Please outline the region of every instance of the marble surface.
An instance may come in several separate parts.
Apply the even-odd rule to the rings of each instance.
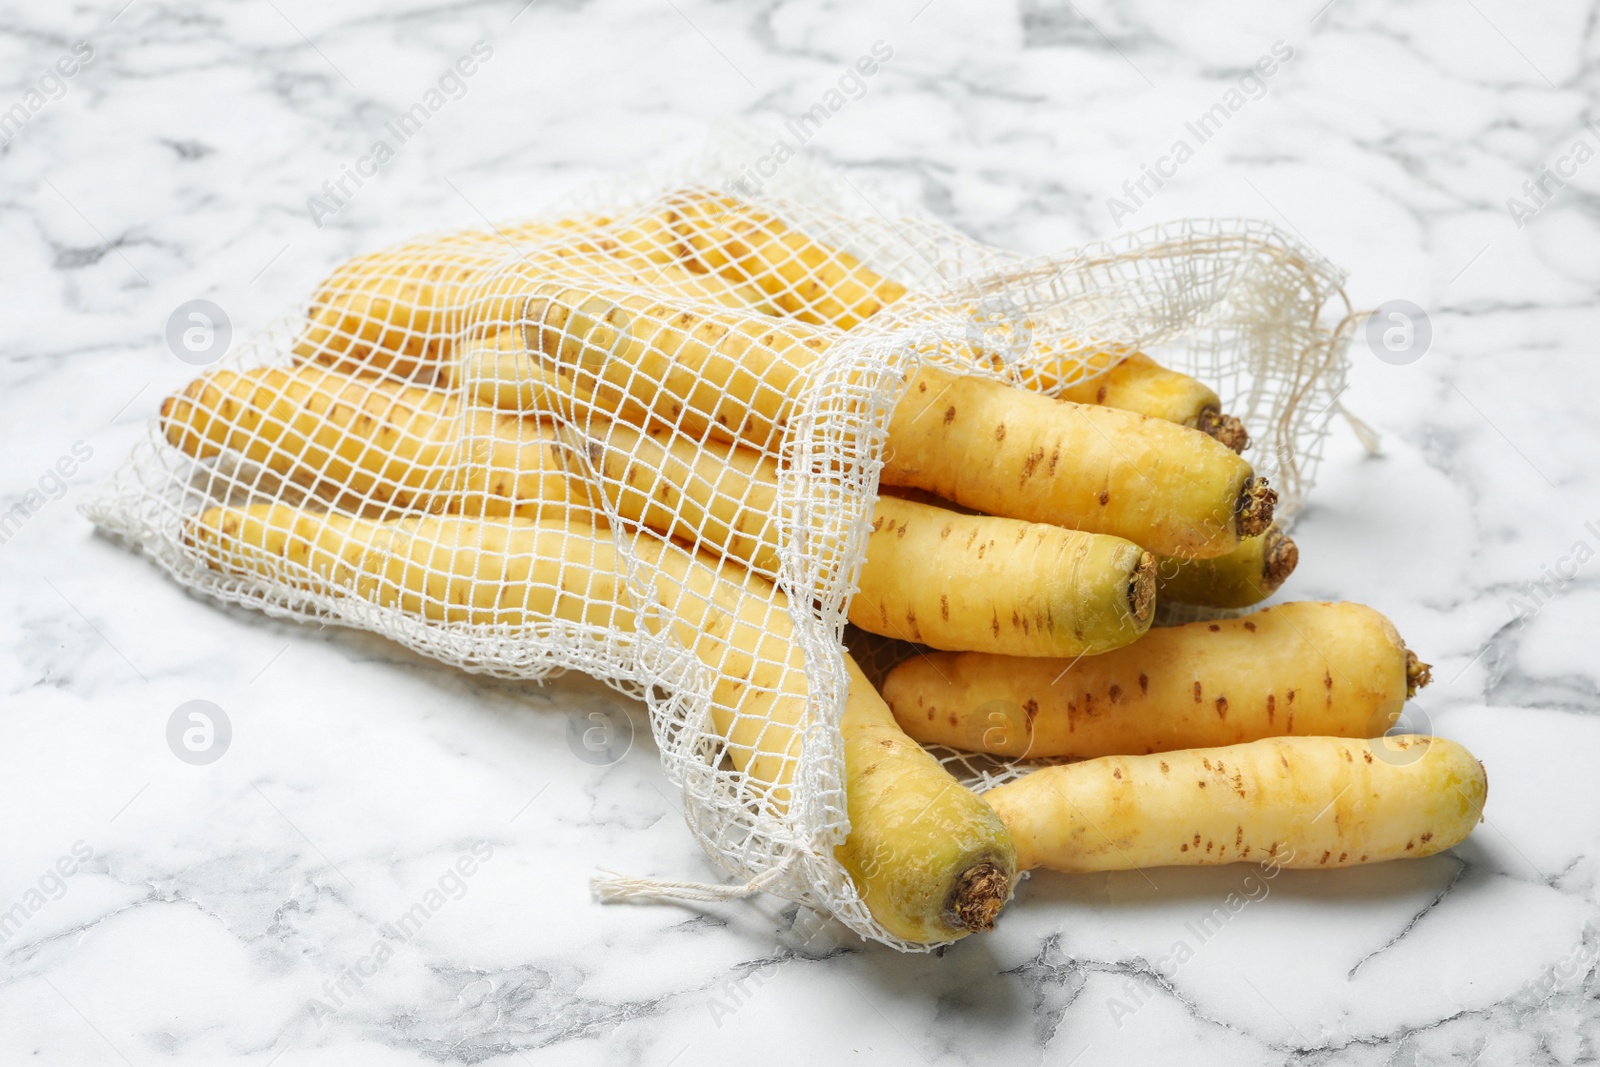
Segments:
[[[0,132],[1,498],[26,512],[0,534],[0,678],[5,690],[0,776],[0,1061],[47,1064],[818,1063],[1569,1064],[1597,1056],[1600,673],[1589,642],[1600,606],[1599,365],[1589,357],[1600,328],[1600,129],[1600,10],[1591,3],[1427,0],[1397,8],[1365,0],[1195,5],[1166,2],[625,3],[548,0],[436,4],[79,0],[9,7],[0,23]],[[698,908],[596,905],[587,884],[596,867],[712,880],[660,778],[643,720],[614,763],[580,760],[568,737],[607,695],[581,678],[540,689],[462,677],[364,635],[288,625],[186,596],[141,559],[94,535],[75,507],[126,453],[163,396],[192,375],[163,341],[171,310],[195,297],[216,301],[241,337],[284,310],[340,259],[420,230],[527,212],[581,182],[694,147],[715,118],[739,115],[773,130],[822,99],[877,41],[893,54],[804,147],[990,242],[1042,252],[1167,218],[1209,214],[1269,217],[1348,269],[1358,307],[1407,298],[1427,311],[1434,340],[1420,360],[1390,366],[1358,344],[1346,403],[1384,436],[1374,459],[1340,426],[1300,528],[1303,562],[1287,593],[1374,603],[1437,668],[1413,720],[1472,747],[1492,780],[1487,820],[1463,847],[1421,862],[1251,883],[1249,868],[1030,879],[995,933],[926,957],[861,944],[773,899]],[[490,52],[424,127],[331,214],[307,206],[480,40]],[[1128,218],[1107,202],[1152,166],[1279,41],[1292,55]],[[168,722],[195,699],[223,709],[232,734],[222,758],[197,766],[174,757]],[[1202,939],[1195,924],[1234,891],[1250,901]],[[1176,969],[1162,963],[1182,940],[1193,957]]]

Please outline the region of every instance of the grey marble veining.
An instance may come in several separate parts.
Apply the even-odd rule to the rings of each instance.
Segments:
[[[1600,936],[1600,675],[1590,642],[1600,610],[1600,360],[1600,158],[1599,130],[1600,7],[1560,2],[1065,3],[481,2],[445,6],[262,0],[201,6],[113,0],[9,7],[0,20],[0,284],[7,321],[0,335],[0,500],[27,505],[0,542],[0,681],[5,693],[0,785],[0,1058],[9,1063],[826,1063],[1569,1064],[1597,1057]],[[1463,847],[1418,863],[1248,882],[1249,868],[1028,879],[997,931],[934,956],[898,957],[770,898],[701,908],[599,906],[587,888],[595,868],[714,880],[686,833],[635,708],[635,741],[614,764],[584,762],[568,743],[574,716],[606,694],[581,678],[538,689],[458,675],[364,635],[292,626],[188,597],[140,559],[92,534],[75,504],[120,461],[166,394],[192,375],[163,342],[169,313],[195,297],[222,305],[240,338],[289,307],[339,260],[415,232],[529,212],[579,184],[695,147],[713,120],[737,115],[773,131],[815,106],[877,41],[893,53],[803,147],[987,241],[1036,253],[1191,214],[1265,216],[1349,270],[1357,307],[1405,297],[1427,310],[1433,346],[1410,366],[1383,364],[1358,343],[1346,406],[1383,434],[1374,459],[1340,426],[1297,534],[1304,561],[1284,595],[1360,599],[1388,613],[1438,677],[1413,711],[1420,724],[1468,744],[1490,770],[1489,818]],[[418,131],[320,221],[310,205],[479,42],[491,53]],[[167,746],[168,719],[192,699],[225,709],[233,740],[215,763],[186,764]],[[1203,143],[1187,130],[1280,44],[1292,54]],[[1174,175],[1120,218],[1109,202],[1157,164]]]

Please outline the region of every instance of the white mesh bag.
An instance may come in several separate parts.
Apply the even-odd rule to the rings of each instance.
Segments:
[[[839,721],[847,684],[843,655],[845,608],[859,573],[892,410],[908,373],[923,363],[1055,389],[1095,372],[1093,351],[1143,351],[1212,385],[1257,441],[1247,458],[1280,492],[1279,517],[1290,518],[1310,485],[1344,378],[1350,316],[1336,270],[1266,224],[1209,220],[1163,225],[1058,255],[1026,258],[987,247],[800,158],[756,191],[732,184],[764,146],[742,130],[723,130],[692,160],[591,190],[531,221],[420,239],[342,267],[301,312],[260,334],[165,404],[148,437],[84,510],[96,524],[138,546],[182,585],[277,615],[368,629],[461,669],[532,681],[579,669],[647,702],[666,777],[682,791],[687,824],[730,881],[717,887],[616,877],[597,880],[601,896],[718,899],[765,891],[829,912],[862,936],[917,950],[874,920],[832,850],[847,834]],[[774,293],[682,266],[685,244],[659,226],[664,205],[727,198],[864,264],[908,291],[863,322],[808,326],[801,345],[773,339],[797,319],[841,318],[806,281],[818,265],[798,258],[784,269],[800,282]],[[982,789],[1016,772],[1005,761],[944,754],[960,777]],[[895,654],[886,642],[852,646],[868,668]],[[774,749],[790,753],[780,789],[771,787]],[[701,266],[738,249],[693,248]],[[710,357],[683,356],[699,341]]]

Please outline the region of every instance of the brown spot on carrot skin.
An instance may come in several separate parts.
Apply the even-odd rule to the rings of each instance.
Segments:
[[[1107,506],[1109,499],[1109,492],[1102,490],[1098,497],[1098,502],[1100,506]]]
[[[1198,781],[1199,788],[1204,789],[1207,787],[1207,783],[1203,780]]]
[[[1248,632],[1256,632],[1257,628],[1254,622],[1244,621],[1243,626]]]
[[[1428,843],[1434,835],[1431,831],[1421,835],[1420,840],[1423,844]]]
[[[1169,768],[1168,764],[1164,761],[1159,761],[1159,765],[1162,773],[1164,774],[1169,772]]]
[[[941,539],[947,539],[952,530],[952,526],[948,524],[944,526],[939,535]]]
[[[944,413],[943,422],[946,426],[952,424],[956,416],[956,408],[950,405]]]
[[[1059,459],[1059,449],[1053,449],[1047,465],[1047,475],[1053,476],[1055,470]]]
[[[1034,719],[1038,713],[1039,707],[1037,700],[1030,698],[1023,706],[1024,713],[1030,730]]]
[[[1324,680],[1325,688],[1330,691],[1333,685],[1333,680],[1331,677],[1331,672],[1325,671],[1325,676]]]
[[[959,725],[959,718],[953,711],[948,718],[949,724],[954,727]]]
[[[1288,715],[1286,723],[1286,732],[1292,735],[1294,724],[1294,715],[1292,711]]]
[[[1226,696],[1219,696],[1215,702],[1215,707],[1220,719],[1225,719],[1229,705]]]
[[[1148,678],[1146,674],[1142,672],[1138,676],[1138,684],[1142,695],[1148,694]]]
[[[1373,762],[1373,758],[1370,751],[1363,751],[1363,757],[1365,762],[1369,764]]]
[[[1326,864],[1331,854],[1331,850],[1329,850],[1324,852],[1318,864]]]
[[[1193,683],[1193,701],[1198,704],[1202,702],[1202,683],[1198,680]]]
[[[1293,689],[1289,689],[1286,694],[1287,704],[1292,707],[1295,699],[1296,691]]]
[[[1113,768],[1113,778],[1117,780],[1122,780],[1122,772],[1120,768]]]
[[[927,383],[924,381],[918,383],[919,393],[925,393],[927,389]]]
[[[1266,710],[1269,724],[1273,721],[1274,717],[1276,703],[1274,694],[1268,694],[1266,698]]]
[[[1187,842],[1180,844],[1180,852],[1186,852],[1189,850],[1189,846]]]
[[[1025,482],[1033,475],[1037,467],[1038,463],[1043,457],[1043,450],[1039,449],[1029,453],[1025,459],[1022,468],[1020,480]]]
[[[1405,851],[1413,850],[1414,846],[1414,841],[1408,841],[1405,846]]]
[[[1348,856],[1348,852],[1341,852],[1339,858],[1337,862],[1341,864],[1345,863]]]
[[[1214,623],[1209,625],[1209,630],[1212,632],[1220,632],[1221,626]]]
[[[993,613],[991,629],[994,636],[998,638],[1001,631],[1001,626],[996,609]]]
[[[1109,697],[1112,703],[1115,703],[1119,701],[1121,694],[1121,690],[1120,686],[1114,684],[1109,687]]]
[[[994,435],[996,441],[1003,441],[1006,434],[1006,429],[1005,424],[1002,422],[997,424]]]
[[[941,612],[941,616],[945,621],[949,621],[949,602],[947,594],[941,594],[940,598]]]

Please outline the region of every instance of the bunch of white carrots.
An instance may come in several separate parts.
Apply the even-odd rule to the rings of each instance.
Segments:
[[[841,724],[850,833],[836,853],[880,925],[910,942],[941,942],[991,927],[1022,870],[1100,871],[1157,865],[1260,861],[1315,869],[1430,855],[1461,841],[1479,819],[1487,790],[1483,768],[1457,743],[1423,736],[1382,737],[1429,672],[1376,610],[1348,603],[1286,603],[1224,620],[1150,629],[1157,600],[1239,610],[1266,600],[1295,568],[1297,547],[1272,521],[1275,494],[1241,457],[1249,438],[1207,386],[1135,352],[1062,353],[1059,368],[1088,364],[1092,377],[1065,387],[1044,372],[1031,390],[926,364],[909,375],[892,410],[864,566],[847,614],[855,628],[923,646],[874,683],[846,656],[851,683]],[[199,460],[232,456],[306,489],[309,503],[212,507],[186,521],[185,543],[211,567],[388,604],[436,622],[522,626],[560,623],[624,636],[665,627],[715,678],[711,720],[752,804],[785,809],[806,723],[806,674],[777,574],[782,546],[775,514],[783,442],[803,379],[840,336],[912,293],[747,201],[688,189],[627,220],[592,217],[432,240],[349,261],[319,288],[290,366],[206,373],[162,405],[166,441]],[[979,796],[958,785],[923,744],[1028,758],[1067,757]],[[622,540],[651,577],[643,593],[621,580]]]

